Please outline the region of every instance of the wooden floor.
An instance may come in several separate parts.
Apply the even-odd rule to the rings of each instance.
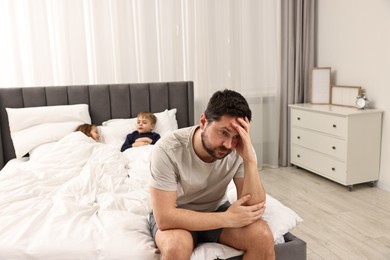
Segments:
[[[372,260],[390,260],[390,193],[375,187],[371,187],[367,184],[354,185],[351,192],[344,186],[331,181],[310,172],[294,167],[284,167],[276,169],[264,168],[261,173],[266,192],[299,214],[304,221],[291,231],[294,234],[307,242],[307,260],[314,260],[321,259],[330,260],[334,259],[351,260],[367,259]]]

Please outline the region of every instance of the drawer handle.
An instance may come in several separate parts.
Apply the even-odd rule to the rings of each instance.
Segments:
[[[297,155],[298,158],[300,158],[300,155]]]
[[[336,150],[336,147],[334,146],[331,147],[333,148],[331,149]]]
[[[332,171],[335,171],[335,167],[332,167]]]
[[[300,139],[300,136],[297,136],[297,139]]]
[[[336,128],[337,127],[336,124],[333,124],[333,128]]]
[[[301,120],[301,118],[299,117],[297,117],[297,120]]]

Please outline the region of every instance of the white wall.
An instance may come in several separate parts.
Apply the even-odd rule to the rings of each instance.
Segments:
[[[333,79],[333,84],[341,85],[362,86],[366,93],[367,98],[371,101],[372,107],[384,110],[382,133],[382,143],[379,187],[390,191],[390,68],[390,0],[318,0],[317,67],[331,66],[334,72]]]

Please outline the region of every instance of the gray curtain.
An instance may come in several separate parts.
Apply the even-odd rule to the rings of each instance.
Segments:
[[[309,102],[309,73],[314,66],[315,62],[315,36],[316,0],[282,0],[281,3],[281,80],[281,105],[279,153],[279,166],[288,166],[290,161],[290,146],[289,142],[290,138],[289,127],[290,123],[288,105],[298,103]]]

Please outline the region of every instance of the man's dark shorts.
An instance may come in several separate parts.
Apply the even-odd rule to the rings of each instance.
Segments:
[[[192,231],[190,232],[193,238],[194,243],[194,247],[196,247],[199,243],[214,242],[218,242],[222,229],[213,229],[215,230],[201,231]],[[158,229],[154,216],[152,212],[149,216],[150,229],[153,239],[155,239],[155,235]],[[215,212],[224,212],[229,208],[231,204],[227,201],[216,210]]]

